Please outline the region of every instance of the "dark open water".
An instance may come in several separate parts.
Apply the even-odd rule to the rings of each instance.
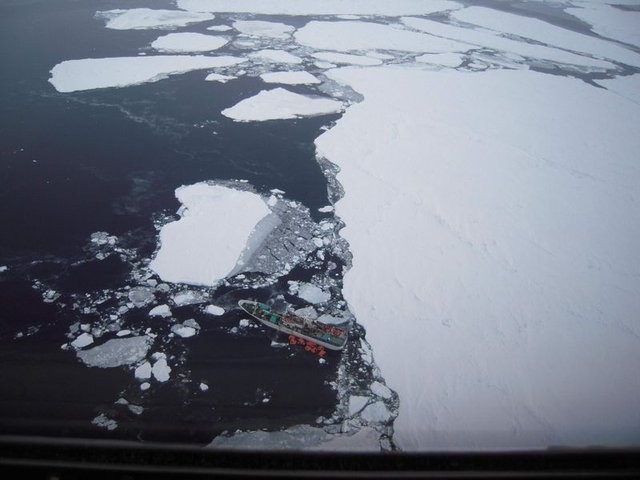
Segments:
[[[31,285],[38,279],[67,294],[122,287],[131,269],[116,257],[73,266],[75,260],[86,260],[85,246],[91,233],[99,230],[126,237],[139,254],[149,256],[156,246],[152,217],[159,212],[175,212],[178,206],[173,193],[177,186],[210,179],[246,179],[260,191],[279,188],[314,211],[328,203],[325,179],[314,157],[313,141],[336,115],[295,121],[237,124],[220,115],[221,110],[258,92],[264,84],[248,77],[225,84],[203,81],[205,72],[196,72],[137,87],[59,95],[47,81],[50,69],[61,61],[78,58],[133,55],[159,35],[160,31],[116,31],[105,29],[103,21],[94,19],[95,10],[144,6],[172,7],[157,1],[136,2],[45,0],[0,3],[0,92],[0,265],[9,265],[9,271],[0,275],[0,433],[88,437],[105,437],[186,442],[207,442],[223,430],[269,428],[314,422],[318,416],[331,414],[336,404],[336,392],[327,383],[335,378],[338,356],[331,356],[324,366],[306,352],[270,347],[271,333],[257,327],[235,337],[227,332],[242,317],[233,311],[218,321],[202,317],[194,307],[184,307],[177,315],[198,320],[203,328],[197,337],[175,341],[182,354],[182,367],[167,384],[154,383],[150,392],[141,393],[127,368],[92,369],[79,362],[73,352],[61,350],[69,325],[79,319],[69,311],[44,302]],[[112,432],[91,425],[91,420],[100,413],[114,413],[120,427]],[[146,409],[142,415],[129,414],[113,402],[122,396]],[[144,312],[128,317],[131,324],[149,321]],[[211,388],[203,393],[197,386],[204,380]],[[265,290],[254,293],[265,298],[272,292]],[[297,272],[288,278],[298,278],[310,274]]]

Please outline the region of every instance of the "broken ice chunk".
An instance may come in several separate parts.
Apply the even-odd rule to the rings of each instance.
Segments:
[[[100,414],[93,419],[91,423],[95,425],[100,427],[105,428],[110,431],[115,430],[118,425],[116,421],[107,417],[106,415]]]
[[[363,410],[361,414],[361,418],[368,423],[386,423],[390,420],[392,416],[391,412],[387,408],[383,401],[378,401],[374,403],[369,405]]]
[[[225,311],[224,309],[216,305],[211,304],[213,305],[208,305],[204,310],[204,312],[211,315],[218,316],[222,315],[226,312]]]
[[[348,411],[348,415],[351,416],[362,410],[367,403],[370,397],[362,396],[351,396],[349,399]]]
[[[385,385],[381,383],[376,381],[376,382],[372,383],[370,388],[372,393],[382,398],[387,399],[391,398],[392,394],[392,391]]]
[[[165,304],[154,307],[152,310],[149,311],[149,316],[153,317],[156,316],[160,316],[165,318],[171,316],[171,311],[169,307]]]
[[[328,301],[331,297],[330,293],[324,291],[319,287],[309,283],[301,283],[298,289],[297,296],[310,303],[315,304],[323,303]]]
[[[140,379],[144,379],[145,380],[150,378],[151,376],[151,364],[147,361],[144,362],[144,363],[140,365],[135,369],[134,374],[135,378]]]
[[[178,324],[171,327],[171,331],[175,334],[183,338],[188,338],[194,336],[197,332],[195,328],[187,326],[185,326],[181,324]]]
[[[146,336],[112,339],[89,350],[79,351],[77,353],[78,358],[90,367],[109,368],[133,364],[138,362],[144,359],[150,346],[150,339]]]
[[[203,303],[207,300],[207,294],[197,291],[188,291],[190,290],[178,293],[173,296],[173,301],[176,306],[181,306],[194,304]]]
[[[72,342],[71,343],[72,346],[76,348],[82,348],[87,346],[93,343],[94,339],[92,335],[88,333],[84,333],[79,336]]]
[[[142,307],[150,303],[155,300],[155,296],[152,289],[145,287],[136,287],[131,289],[128,295],[129,298],[135,307]]]
[[[166,359],[164,357],[157,360],[152,367],[152,374],[155,379],[160,382],[165,382],[170,379],[169,375],[172,369],[168,365]]]

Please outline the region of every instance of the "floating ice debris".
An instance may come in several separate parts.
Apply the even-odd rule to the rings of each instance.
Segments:
[[[100,246],[103,245],[115,245],[117,242],[117,237],[108,234],[107,232],[100,231],[92,233],[90,237],[90,241],[95,244]]]
[[[147,382],[142,382],[144,383],[140,384],[140,390],[144,391],[149,389],[151,385]]]
[[[77,356],[87,365],[91,367],[110,368],[126,365],[134,364],[144,359],[150,347],[150,338],[146,336],[139,336],[135,337],[119,338],[109,340],[103,344],[94,347],[88,350],[82,350],[77,352]]]
[[[149,316],[154,317],[154,316],[169,317],[173,314],[172,313],[168,305],[164,304],[155,307],[149,311]]]
[[[370,66],[381,65],[382,61],[377,58],[373,58],[366,56],[349,54],[334,52],[317,52],[312,54],[312,56],[320,61],[329,62],[333,64],[345,64],[365,66]]]
[[[288,72],[272,72],[261,74],[260,76],[265,83],[276,83],[294,85],[304,85],[317,84],[322,83],[315,76],[305,71],[292,71]]]
[[[247,20],[249,21],[237,21],[233,22],[233,27],[241,33],[251,36],[256,36],[279,39],[285,39],[289,38],[291,33],[296,29],[293,26],[277,22],[259,21]]]
[[[180,324],[176,324],[171,327],[171,331],[178,336],[184,338],[188,338],[196,335],[197,331],[195,328],[187,326]]]
[[[226,312],[223,308],[216,305],[207,305],[209,306],[205,307],[204,312],[211,315],[218,316],[222,315]]]
[[[179,213],[182,219],[164,225],[160,232],[160,248],[150,266],[163,280],[178,283],[214,286],[233,270],[249,239],[252,232],[260,220],[271,213],[261,196],[254,193],[205,183],[176,188],[176,196],[182,204]]]
[[[312,97],[294,93],[282,88],[263,91],[254,96],[241,101],[232,107],[223,110],[222,114],[237,121],[261,121],[281,119],[290,119],[308,116],[324,115],[341,111],[343,106],[342,102],[328,98]]]
[[[208,298],[208,294],[198,291],[188,290],[190,291],[186,291],[180,292],[173,296],[172,300],[176,306],[182,306],[186,305],[197,304],[206,302]]]
[[[70,60],[62,62],[53,67],[49,81],[59,92],[70,92],[113,87],[123,87],[162,80],[171,75],[181,74],[189,71],[236,65],[245,61],[245,59],[227,56],[209,56],[167,55],[169,56],[122,57]]]
[[[71,342],[71,345],[76,348],[82,348],[87,346],[93,343],[94,339],[92,335],[88,333],[82,333],[81,335],[77,337],[74,341]]]
[[[182,27],[192,23],[201,22],[214,19],[214,15],[210,13],[198,12],[191,12],[179,10],[170,10],[139,8],[132,9],[117,9],[97,12],[97,17],[106,19],[106,28],[121,30],[134,29],[154,29]]]
[[[154,301],[155,297],[154,293],[152,289],[147,287],[133,287],[129,292],[128,296],[130,300],[134,305],[134,306],[139,308],[144,306]]]
[[[170,376],[171,368],[168,366],[166,358],[160,358],[152,365],[152,374],[155,379],[160,382],[165,382],[169,380]]]
[[[145,409],[141,406],[133,404],[130,404],[126,406],[130,411],[136,415],[141,415]]]
[[[331,297],[330,293],[323,291],[322,289],[315,285],[307,283],[301,283],[299,287],[296,295],[306,301],[313,304],[317,304],[327,302]]]
[[[114,430],[118,427],[118,423],[114,420],[109,418],[104,414],[100,414],[93,419],[91,423],[95,425],[100,427],[105,428],[110,431]]]
[[[268,49],[257,51],[249,54],[249,57],[253,59],[260,60],[272,63],[293,64],[302,64],[302,59],[286,51],[282,50]]]
[[[459,3],[448,0],[396,0],[392,2],[385,0],[324,0],[320,2],[315,0],[277,1],[233,0],[177,0],[177,7],[184,10],[199,12],[234,13],[243,13],[271,15],[357,15],[376,16],[424,15],[463,7]]]
[[[318,211],[322,213],[329,213],[334,211],[334,207],[332,205],[328,205],[323,207],[318,208]]]
[[[188,319],[183,322],[183,325],[198,330],[201,328],[198,322],[195,321],[195,319]]]
[[[9,270],[8,266],[4,265],[2,266],[0,266],[0,273],[3,273]]]
[[[371,22],[353,21],[326,22],[322,21],[311,21],[294,34],[297,41],[303,45],[319,49],[343,52],[347,51],[376,49],[426,53],[432,53],[468,50],[469,46],[455,41],[398,28],[394,26]]]
[[[218,49],[227,44],[229,40],[225,37],[188,32],[182,32],[178,33],[171,33],[160,37],[151,43],[151,47],[158,51],[169,53],[204,52],[213,51]]]
[[[206,383],[202,382],[199,385],[200,390],[204,392],[208,391],[209,390],[209,386]]]
[[[241,319],[239,322],[238,326],[241,328],[245,328],[250,326],[251,323],[250,320],[246,319]]]
[[[122,337],[130,335],[132,333],[131,330],[125,329],[117,332],[116,335],[118,337]]]
[[[297,425],[284,430],[271,432],[257,431],[237,432],[229,436],[220,435],[210,443],[208,447],[221,448],[239,448],[245,450],[271,450],[295,449],[330,451],[380,451],[380,435],[375,429],[366,427],[349,433],[327,433],[324,429],[305,425]]]
[[[135,378],[143,380],[147,380],[147,379],[151,378],[151,364],[147,361],[146,361],[140,365],[135,369],[134,374]]]
[[[212,74],[208,74],[205,78],[206,81],[214,81],[222,83],[225,83],[238,77],[233,76],[214,73],[210,73]]]

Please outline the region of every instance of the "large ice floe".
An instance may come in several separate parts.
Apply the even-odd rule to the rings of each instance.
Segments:
[[[197,23],[213,19],[214,15],[204,12],[191,12],[176,10],[169,10],[142,8],[135,8],[133,9],[118,9],[98,12],[96,16],[106,20],[106,28],[119,30],[140,29],[162,29],[183,27],[192,23]]]
[[[122,57],[69,60],[60,63],[53,67],[49,81],[59,92],[70,92],[103,88],[122,87],[157,81],[164,79],[171,75],[185,73],[191,71],[236,65],[246,60],[229,56],[185,56],[169,55],[162,56]]]

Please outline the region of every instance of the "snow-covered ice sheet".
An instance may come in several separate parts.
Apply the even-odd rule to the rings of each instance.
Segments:
[[[399,393],[400,409],[393,440],[403,449],[532,448],[554,445],[637,444],[640,424],[640,378],[635,371],[640,362],[640,255],[640,205],[635,198],[640,176],[637,154],[640,149],[640,107],[624,98],[578,80],[521,70],[474,73],[445,70],[434,72],[399,67],[349,68],[330,71],[327,75],[364,95],[364,101],[349,108],[336,125],[316,140],[318,152],[340,168],[338,178],[347,193],[336,205],[336,213],[347,225],[341,232],[352,248],[354,266],[345,274],[344,297],[363,326],[388,386]]]
[[[192,12],[177,10],[170,10],[139,8],[132,9],[118,9],[98,12],[96,16],[106,19],[106,28],[119,30],[138,29],[170,29],[179,27],[183,27],[189,24],[211,20],[215,17],[211,13],[201,12]]]
[[[592,31],[604,37],[618,40],[636,46],[640,46],[640,11],[635,11],[627,9],[623,10],[614,6],[619,4],[617,0],[611,1],[595,1],[591,0],[583,1],[573,1],[575,7],[565,8],[566,12],[586,22],[592,26]]]
[[[513,54],[523,57],[573,65],[604,69],[613,68],[613,64],[609,62],[551,47],[516,40],[500,36],[498,32],[493,32],[486,30],[463,28],[427,19],[411,17],[406,17],[401,20],[406,25],[420,31],[470,44],[475,46]]]
[[[334,52],[317,52],[312,54],[313,57],[319,60],[336,64],[346,64],[366,66],[375,66],[383,63],[380,59],[362,55],[357,55]]]
[[[466,51],[470,46],[455,41],[404,29],[395,26],[372,22],[354,21],[317,21],[313,20],[298,30],[294,35],[297,42],[303,45],[315,48],[343,52],[359,50],[395,50],[411,52],[434,53],[457,51]]]
[[[258,194],[205,183],[199,183],[194,185],[178,187],[175,193],[182,206],[179,211],[180,220],[164,225],[160,232],[160,248],[149,266],[165,281],[198,285],[214,286],[234,268],[256,224],[271,212],[263,200]]]
[[[236,65],[245,61],[244,59],[230,56],[200,56],[162,55],[157,56],[122,57],[106,58],[93,58],[63,61],[52,68],[50,82],[60,92],[70,92],[113,87],[123,87],[162,80],[171,75],[184,73],[195,70],[209,69]]]
[[[440,66],[454,68],[460,66],[464,60],[464,56],[456,53],[441,53],[437,54],[424,54],[415,58],[417,62],[433,64]]]
[[[635,103],[640,106],[640,74],[635,74],[622,77],[618,77],[611,79],[601,80],[597,80],[596,83],[621,96]]]
[[[202,52],[214,51],[228,43],[228,39],[221,36],[210,35],[188,32],[181,32],[177,33],[171,33],[160,37],[151,43],[151,47],[158,51],[169,53]]]
[[[260,76],[265,83],[276,83],[294,85],[307,85],[320,83],[320,80],[308,72],[304,71],[290,71],[286,72],[272,72],[261,74]]]
[[[279,39],[287,39],[295,29],[293,26],[278,22],[272,22],[252,20],[238,20],[233,23],[233,28],[246,35]]]
[[[178,8],[195,12],[246,13],[272,15],[379,15],[390,16],[428,14],[462,7],[459,3],[448,0],[430,0],[426,2],[422,0],[396,0],[392,2],[385,0],[324,0],[320,3],[316,0],[298,0],[294,1],[282,0],[176,0]]]
[[[283,88],[274,88],[276,89],[262,91],[254,96],[243,100],[232,107],[223,110],[222,114],[237,121],[263,121],[279,119],[291,119],[301,117],[322,115],[339,112],[343,106],[342,102],[328,98],[312,97],[291,92]]]
[[[579,33],[547,23],[541,20],[503,12],[483,7],[469,7],[452,13],[452,17],[460,21],[478,25],[499,32],[518,36],[534,40],[542,43],[559,47],[567,50],[589,54],[599,58],[609,59],[636,67],[640,67],[640,53],[635,52],[616,43]]]

